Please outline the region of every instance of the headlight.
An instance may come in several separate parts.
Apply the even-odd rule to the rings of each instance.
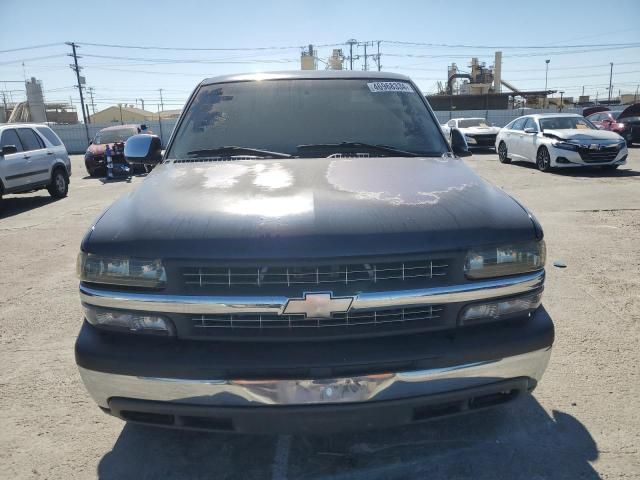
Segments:
[[[77,263],[77,272],[81,281],[86,282],[107,284],[136,287],[157,288],[165,287],[166,281],[166,273],[161,260],[150,260],[97,255],[80,252]]]
[[[573,151],[577,151],[579,147],[575,144],[570,143],[566,142],[559,141],[552,143],[553,147],[560,149]]]
[[[546,250],[544,241],[532,241],[495,247],[472,249],[468,251],[465,263],[465,275],[471,279],[480,279],[513,275],[540,270],[544,267],[546,256]]]
[[[542,290],[531,294],[479,304],[470,305],[463,309],[460,315],[460,323],[463,325],[469,325],[502,320],[522,316],[531,312],[537,308],[541,302]]]
[[[155,314],[149,314],[142,312],[111,310],[83,304],[86,319],[91,324],[100,328],[131,333],[137,333],[167,336],[171,336],[175,335],[175,328],[171,320],[163,316]]]
[[[477,143],[476,139],[472,136],[468,135],[465,134],[465,138],[468,144],[475,144]]]

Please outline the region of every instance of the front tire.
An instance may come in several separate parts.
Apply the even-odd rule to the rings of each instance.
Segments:
[[[541,172],[547,172],[551,170],[551,160],[549,152],[547,148],[543,146],[539,148],[536,157],[536,164],[538,168]]]
[[[511,163],[511,159],[508,156],[508,152],[507,147],[504,141],[501,141],[498,147],[498,155],[500,163],[505,164],[507,164]]]
[[[67,196],[69,183],[67,175],[61,168],[57,168],[53,173],[51,182],[47,188],[50,195],[55,198],[63,198]]]

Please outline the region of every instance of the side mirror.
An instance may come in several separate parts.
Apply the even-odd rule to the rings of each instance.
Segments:
[[[137,134],[127,139],[124,149],[124,155],[127,162],[133,164],[141,164],[154,165],[159,163],[162,159],[162,150],[161,141],[159,137],[155,135],[145,134]]]
[[[537,134],[538,132],[535,128],[529,127],[528,127],[524,129],[524,133],[531,134]]]
[[[459,157],[471,156],[472,154],[469,150],[466,140],[463,134],[457,129],[453,129],[451,132],[451,144],[453,153]]]
[[[16,153],[18,152],[17,147],[14,145],[4,145],[1,150],[0,153],[2,156]]]

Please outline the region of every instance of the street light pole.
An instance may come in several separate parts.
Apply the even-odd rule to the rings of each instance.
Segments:
[[[545,61],[546,65],[545,78],[545,103],[544,107],[546,108],[548,105],[547,93],[548,79],[548,71],[549,67],[550,59],[546,59]]]

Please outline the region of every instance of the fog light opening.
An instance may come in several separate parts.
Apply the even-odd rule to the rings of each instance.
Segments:
[[[460,325],[472,325],[481,323],[499,321],[519,317],[530,316],[531,312],[537,308],[541,304],[542,289],[540,291],[533,293],[505,299],[501,299],[490,302],[469,305],[462,310],[460,314]]]
[[[91,305],[83,304],[86,320],[95,327],[125,332],[165,336],[170,336],[175,335],[175,328],[171,320],[161,315],[132,311],[115,310],[100,308]]]

